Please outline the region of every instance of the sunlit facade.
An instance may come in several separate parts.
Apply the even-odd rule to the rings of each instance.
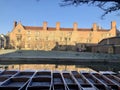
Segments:
[[[56,27],[49,27],[47,26],[47,22],[43,22],[43,26],[39,27],[40,26],[25,26],[20,23],[14,22],[14,26],[13,30],[9,33],[10,43],[10,44],[12,48],[16,48],[28,50],[51,50],[57,46],[55,45],[75,45],[79,43],[92,44],[96,44],[102,40],[102,39],[111,37],[115,37],[117,35],[116,32],[116,23],[114,20],[111,24],[111,29],[108,30],[100,28],[95,22],[91,28],[78,28],[78,24],[76,23],[73,24],[73,28],[64,28],[60,27],[60,22],[58,22],[56,23]]]

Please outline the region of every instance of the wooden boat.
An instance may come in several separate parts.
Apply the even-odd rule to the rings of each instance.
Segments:
[[[2,77],[1,75],[0,80],[0,85],[5,81],[10,78],[8,77]]]
[[[1,72],[0,73],[0,90],[120,90],[120,83],[119,74],[111,73],[109,74],[108,72],[107,74],[103,73],[98,73],[84,72],[80,73],[76,71],[70,71],[72,72],[67,71],[59,72],[60,71],[55,71],[51,72],[50,70],[43,70],[35,72],[36,71],[10,71],[5,70]]]
[[[30,78],[36,73],[33,71],[21,71],[17,73],[14,77],[19,78]]]
[[[117,74],[115,72],[111,71],[99,71],[100,74]]]
[[[67,90],[63,80],[63,77],[62,77],[60,72],[53,72],[53,78],[52,76],[53,80],[53,90]]]
[[[37,72],[36,73],[34,76],[34,78],[41,77],[41,78],[44,77],[42,78],[46,77],[49,78],[47,77],[52,78],[52,74],[50,70],[41,70]]]
[[[93,88],[96,88],[92,86],[92,84],[87,81],[81,74],[76,71],[71,71],[72,74],[82,89],[83,90],[87,90],[85,89],[90,90],[96,90]]]
[[[10,78],[10,79],[5,81],[5,82],[1,84],[0,89],[1,90],[25,90],[25,87],[29,81],[29,78]]]
[[[119,79],[116,77],[110,74],[103,74],[104,76],[117,85],[119,88],[120,90],[120,79]]]
[[[102,90],[108,90],[106,85],[103,85],[105,84],[99,81],[101,80],[99,80],[91,74],[89,73],[82,73],[83,76],[97,88],[95,89]]]
[[[120,81],[120,74],[110,74],[113,75],[115,77],[117,77]]]
[[[36,73],[30,81],[28,85],[27,86],[26,90],[51,90],[52,84],[52,76],[51,71],[40,71],[36,72]]]
[[[93,73],[95,74],[91,74],[93,75],[102,82],[107,86],[108,90],[120,90],[117,88],[119,88],[116,84],[112,82],[108,79],[104,77],[104,76],[97,73]]]
[[[81,90],[74,78],[73,78],[69,72],[62,72],[63,78],[67,88],[67,90]]]
[[[6,70],[0,73],[0,78],[2,76],[6,77],[10,77],[18,73],[18,71],[12,70],[14,71],[10,70],[12,71],[8,70]]]

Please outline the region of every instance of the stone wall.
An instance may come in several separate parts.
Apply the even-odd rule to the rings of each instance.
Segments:
[[[92,48],[92,52],[105,53],[112,53],[116,54],[120,53],[120,37],[113,37],[111,38],[103,39],[99,44],[93,47]]]

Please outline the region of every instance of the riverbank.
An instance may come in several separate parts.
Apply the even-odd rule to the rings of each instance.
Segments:
[[[30,64],[34,63],[35,64],[39,63],[40,65],[40,63],[47,64],[47,63],[52,64],[80,64],[84,63],[82,64],[91,63],[107,63],[105,62],[112,63],[120,63],[120,55],[118,54],[109,54],[97,53],[81,52],[76,52],[54,51],[46,51],[30,50],[2,50],[0,54],[0,60],[1,64],[6,64],[8,63],[15,64],[13,63],[18,64],[16,63],[23,64]]]
[[[97,71],[105,70],[109,70],[116,71],[116,72],[120,70],[120,55],[118,54],[110,54],[96,53],[80,52],[72,52],[56,51],[43,51],[27,50],[4,50],[0,52],[1,53],[0,56],[0,64],[3,65],[10,65],[14,64],[12,65],[19,64],[21,65],[26,64],[44,64],[48,65],[55,64],[55,66],[60,65],[74,65],[78,67],[78,66],[81,67],[87,67]]]
[[[0,50],[0,57],[4,57],[15,58],[57,58],[59,59],[64,58],[68,59],[66,58],[71,59],[120,59],[120,54],[112,54],[98,53],[84,52],[79,52],[65,51],[47,51],[33,50]]]

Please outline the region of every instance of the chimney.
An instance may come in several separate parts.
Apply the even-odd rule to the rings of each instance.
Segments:
[[[113,21],[111,23],[111,31],[112,35],[116,36],[117,34],[116,23],[117,22]]]
[[[56,25],[56,30],[60,30],[60,22],[57,22]]]
[[[14,29],[17,25],[17,22],[15,20],[14,23]]]
[[[111,23],[111,29],[116,29],[116,23],[117,22],[113,21]]]
[[[43,30],[47,30],[47,22],[43,22]]]
[[[97,29],[97,24],[95,22],[93,25],[93,31],[97,31],[98,27]]]
[[[76,31],[78,28],[78,24],[75,22],[73,25],[73,29]]]

